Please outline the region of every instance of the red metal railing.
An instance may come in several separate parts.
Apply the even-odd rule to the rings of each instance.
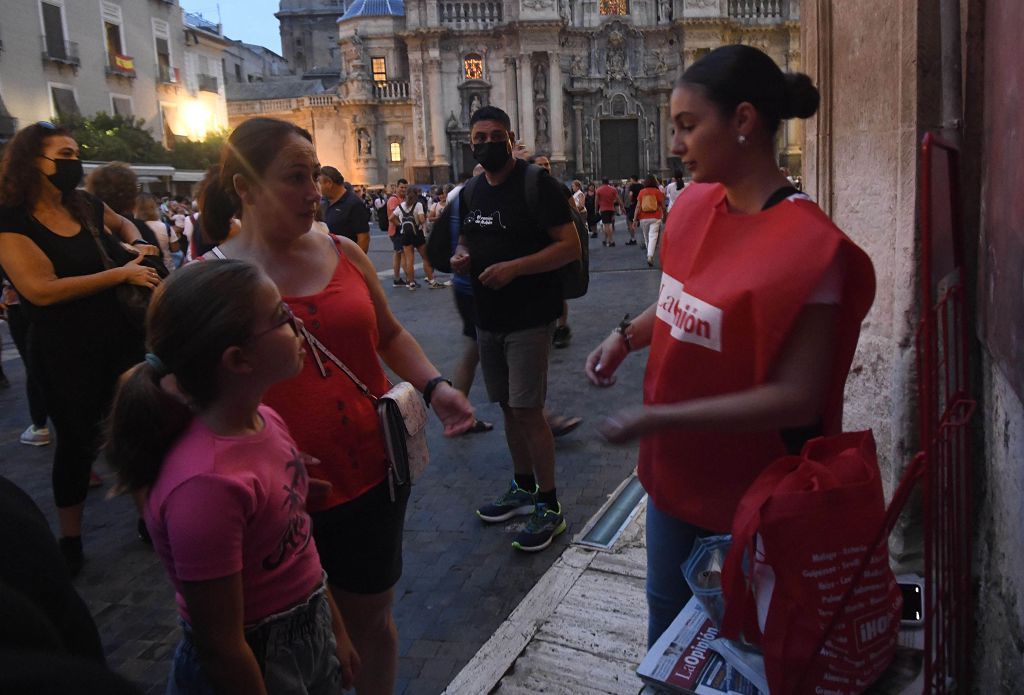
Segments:
[[[964,284],[965,278],[958,171],[958,149],[930,133],[924,136],[921,151],[920,225],[921,235],[920,259],[921,315],[917,333],[919,431],[924,465],[925,621],[925,693],[969,692],[972,612],[971,579],[971,480],[969,423],[976,406],[969,389],[970,368]]]

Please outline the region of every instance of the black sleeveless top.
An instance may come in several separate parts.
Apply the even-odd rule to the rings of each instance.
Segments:
[[[131,329],[121,313],[113,287],[91,295],[47,306],[35,306],[20,292],[22,304],[32,322],[34,330],[38,333],[78,342],[87,336],[99,336],[113,332],[114,336]],[[54,233],[34,219],[26,209],[0,206],[0,233],[18,233],[27,237],[40,248],[53,265],[56,276],[62,278],[89,275],[106,270],[90,230],[83,227],[74,236],[66,237]],[[93,222],[99,231],[103,229],[103,203],[97,198],[83,191],[77,191],[76,195],[86,196]]]

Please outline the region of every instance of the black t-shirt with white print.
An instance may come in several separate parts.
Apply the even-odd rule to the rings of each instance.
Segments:
[[[463,215],[461,228],[471,259],[471,274],[476,310],[476,323],[482,329],[494,332],[510,332],[544,325],[556,319],[562,313],[562,291],[557,271],[521,276],[499,290],[488,289],[479,282],[479,274],[493,264],[530,255],[553,243],[548,230],[572,221],[567,201],[558,182],[542,170],[538,179],[538,210],[528,211],[524,186],[527,163],[517,160],[515,167],[506,180],[498,186],[491,186],[483,176],[474,187],[472,200],[459,201]]]

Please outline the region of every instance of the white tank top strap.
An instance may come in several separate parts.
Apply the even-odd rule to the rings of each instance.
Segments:
[[[215,246],[208,252],[219,259],[226,260],[227,258],[224,253],[220,250],[219,246]]]

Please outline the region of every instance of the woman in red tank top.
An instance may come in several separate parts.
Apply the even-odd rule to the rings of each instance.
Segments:
[[[398,322],[390,310],[372,264],[355,242],[310,231],[321,196],[317,183],[319,165],[309,132],[283,121],[256,117],[241,124],[230,136],[221,156],[221,175],[206,186],[201,204],[205,231],[215,240],[226,238],[231,216],[238,215],[243,220],[241,232],[215,249],[215,256],[243,259],[259,265],[276,284],[283,298],[309,331],[334,354],[376,395],[384,394],[389,385],[379,360],[420,390],[444,426],[445,435],[452,436],[467,430],[476,420],[468,400],[439,375],[414,338]],[[400,487],[393,501],[388,488],[386,454],[375,408],[346,375],[331,365],[325,378],[308,348],[305,365],[297,377],[274,386],[263,399],[283,417],[299,448],[322,461],[312,473],[332,483],[327,499],[311,507],[316,544],[333,594],[358,656],[344,654],[341,662],[354,671],[357,692],[393,692],[397,665],[397,630],[392,618],[393,588],[401,573],[401,538],[409,486]]]
[[[839,431],[844,385],[863,319],[874,297],[874,277],[870,260],[805,196],[799,195],[778,168],[774,138],[782,119],[814,115],[819,95],[805,74],[783,74],[768,55],[746,45],[720,47],[692,65],[678,81],[670,99],[675,132],[672,148],[694,179],[671,208],[662,242],[662,280],[658,298],[633,322],[624,322],[587,357],[586,372],[593,385],[610,387],[618,366],[631,351],[651,347],[644,382],[644,405],[615,413],[600,426],[605,437],[614,444],[641,438],[639,476],[649,494],[647,525],[649,642],[659,637],[691,596],[679,570],[698,536],[728,531],[741,495],[765,465],[811,437]]]

